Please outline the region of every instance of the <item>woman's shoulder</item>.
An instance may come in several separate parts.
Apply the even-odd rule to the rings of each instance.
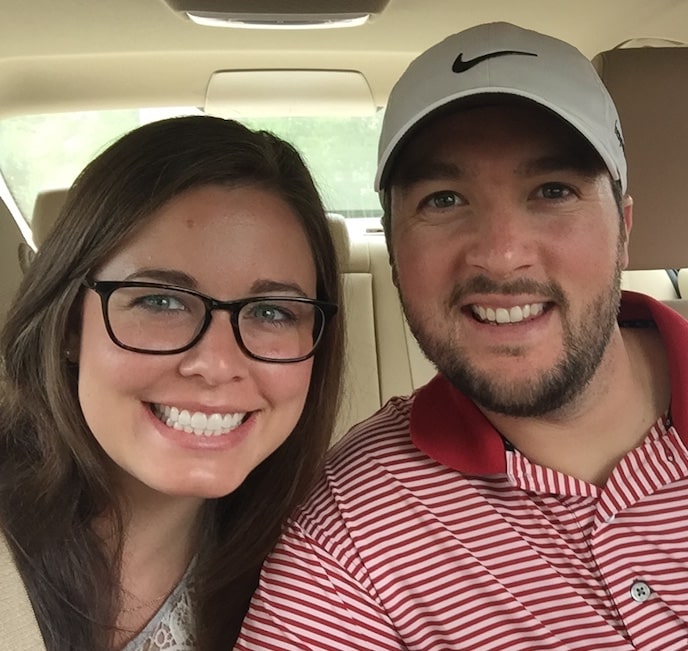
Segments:
[[[40,651],[45,648],[41,634],[29,598],[15,562],[14,557],[4,533],[0,532],[0,639],[5,647],[18,650],[23,649],[29,649]]]

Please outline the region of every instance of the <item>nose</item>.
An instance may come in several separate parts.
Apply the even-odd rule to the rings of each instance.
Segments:
[[[482,210],[475,221],[475,227],[469,237],[466,258],[467,264],[478,268],[484,273],[497,277],[508,277],[533,265],[535,261],[536,245],[534,234],[530,228],[528,218],[516,209],[496,205]]]
[[[247,375],[250,361],[238,344],[227,313],[219,312],[214,312],[209,325],[200,340],[191,348],[183,353],[179,366],[179,373],[184,376],[201,376],[209,385],[216,385],[239,380]]]

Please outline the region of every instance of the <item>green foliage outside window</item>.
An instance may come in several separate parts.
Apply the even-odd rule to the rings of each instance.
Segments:
[[[25,219],[30,220],[36,195],[41,190],[68,187],[86,164],[101,151],[120,136],[143,123],[193,110],[167,109],[144,109],[79,112],[12,117],[0,120],[0,172]],[[243,121],[248,127],[267,129],[292,142],[299,150],[310,167],[328,210],[350,217],[375,217],[381,213],[377,196],[372,187],[375,170],[377,141],[381,122],[381,114],[367,117],[299,117],[248,119]]]

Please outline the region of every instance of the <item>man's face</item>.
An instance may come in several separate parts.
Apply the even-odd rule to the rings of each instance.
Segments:
[[[514,416],[536,417],[568,406],[589,382],[600,364],[616,321],[620,292],[620,275],[627,263],[627,237],[631,221],[631,204],[624,205],[624,217],[621,221],[608,173],[580,136],[542,109],[521,103],[469,109],[439,118],[423,128],[404,149],[398,161],[391,190],[392,226],[391,244],[395,278],[409,324],[422,349],[452,383],[487,411]]]

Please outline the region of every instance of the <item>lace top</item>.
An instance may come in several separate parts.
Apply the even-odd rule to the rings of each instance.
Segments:
[[[192,587],[189,582],[188,571],[158,611],[139,634],[124,647],[121,651],[196,651],[195,640],[195,621],[191,603]]]

